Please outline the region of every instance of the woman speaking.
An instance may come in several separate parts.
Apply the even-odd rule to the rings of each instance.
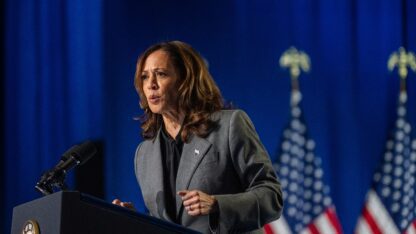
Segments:
[[[279,218],[283,205],[282,192],[268,155],[258,136],[252,122],[243,110],[224,110],[220,91],[211,76],[201,55],[189,45],[179,41],[158,43],[150,47],[140,56],[137,65],[134,84],[140,98],[140,106],[144,111],[142,122],[142,135],[144,140],[137,148],[134,164],[137,179],[141,188],[145,204],[152,216],[182,225],[204,233],[243,233],[247,232],[262,233],[262,225]],[[132,209],[132,204],[115,199],[112,203]]]

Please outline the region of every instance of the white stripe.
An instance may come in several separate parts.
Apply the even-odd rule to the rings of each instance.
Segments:
[[[371,234],[372,232],[365,219],[363,218],[365,217],[360,217],[354,233],[357,234]]]
[[[384,233],[391,234],[400,234],[400,232],[382,203],[376,193],[371,189],[368,194],[367,207],[368,210],[371,214],[380,230]]]
[[[324,213],[320,215],[315,219],[314,223],[316,227],[320,233],[336,233],[336,228],[335,230],[327,215],[327,212],[324,212]]]
[[[292,234],[288,224],[282,215],[278,220],[274,221],[271,223],[269,223],[270,228],[273,230],[273,233],[282,234]]]
[[[305,228],[299,233],[302,234],[311,234],[310,230],[306,227],[307,228]]]
[[[413,224],[412,222],[408,228],[405,233],[408,234],[416,234],[416,230],[414,225]]]

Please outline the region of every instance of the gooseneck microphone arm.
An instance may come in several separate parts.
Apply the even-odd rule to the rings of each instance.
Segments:
[[[48,195],[59,189],[64,190],[66,189],[65,179],[68,171],[75,167],[79,165],[83,165],[87,161],[96,154],[97,150],[93,142],[87,141],[81,144],[73,146],[62,155],[61,159],[57,165],[50,170],[49,170],[42,175],[40,181],[36,184],[35,188],[44,195]]]

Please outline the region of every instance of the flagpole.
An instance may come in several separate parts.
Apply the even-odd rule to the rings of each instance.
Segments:
[[[310,68],[310,64],[309,55],[291,46],[280,58],[280,66],[283,68],[289,68],[291,80],[291,114],[289,122],[287,126],[283,131],[282,142],[281,142],[277,161],[274,165],[277,174],[281,182],[284,201],[285,205],[280,219],[266,225],[265,230],[267,234],[274,233],[327,233],[342,234],[342,228],[336,213],[335,207],[330,196],[330,188],[324,181],[324,171],[322,167],[322,161],[320,156],[315,154],[315,141],[308,134],[307,125],[302,115],[300,103],[302,98],[299,85],[298,77],[302,71],[308,72]]]
[[[298,105],[302,98],[301,92],[300,91],[298,78],[300,75],[301,71],[309,72],[310,68],[310,60],[308,55],[302,51],[298,51],[295,47],[292,46],[281,55],[280,60],[280,66],[283,68],[289,68],[291,79],[291,105],[294,106]]]
[[[406,80],[408,73],[408,68],[416,72],[416,60],[414,54],[406,51],[402,46],[397,51],[393,52],[390,56],[387,63],[388,69],[392,72],[396,66],[397,68],[400,80],[400,87],[399,102],[397,108],[397,116],[391,137],[388,139],[381,165],[373,178],[373,184],[367,194],[366,202],[364,205],[362,213],[357,223],[355,234],[380,233],[390,233],[394,234],[405,233],[416,233],[416,214],[415,210],[416,206],[414,202],[416,197],[415,177],[416,159],[416,139],[412,140],[411,126],[407,119],[406,112],[407,91],[406,90]]]
[[[393,71],[396,66],[397,68],[400,80],[400,101],[404,104],[407,100],[407,96],[406,79],[408,75],[408,66],[412,71],[416,72],[416,57],[414,53],[410,52],[406,52],[406,51],[403,47],[399,47],[398,51],[393,52],[390,56],[387,65],[389,71]]]

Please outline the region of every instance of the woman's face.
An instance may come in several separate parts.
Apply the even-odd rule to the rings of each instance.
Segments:
[[[153,113],[164,114],[173,111],[177,111],[177,107],[178,75],[176,70],[169,58],[169,55],[165,51],[157,50],[148,56],[145,62],[141,76],[143,83],[143,91],[148,103],[150,109]]]

